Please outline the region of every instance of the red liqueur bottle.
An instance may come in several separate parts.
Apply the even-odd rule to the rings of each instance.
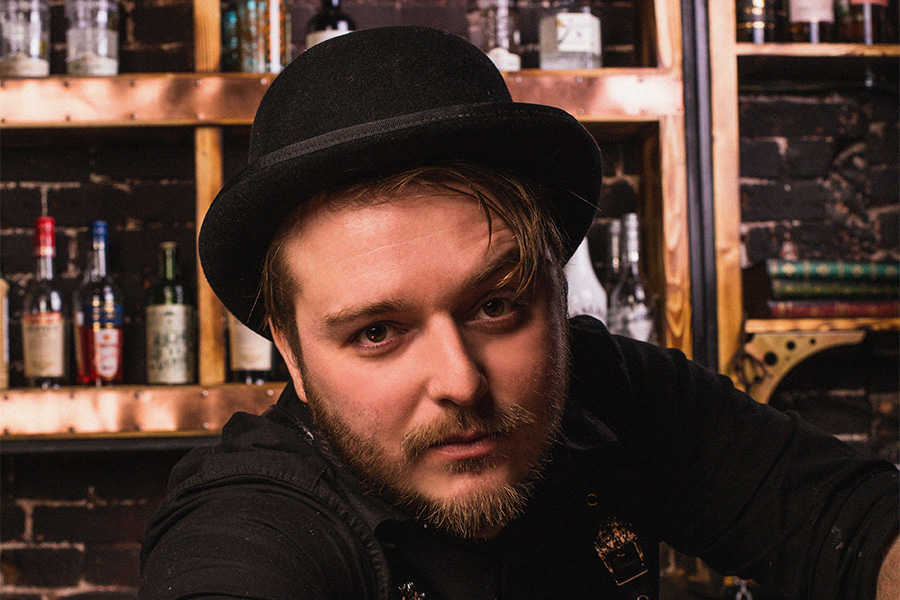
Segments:
[[[124,312],[121,292],[107,273],[106,260],[107,236],[107,224],[103,221],[96,221],[91,224],[91,242],[90,269],[76,292],[73,304],[76,336],[77,383],[100,385],[121,383],[123,367],[122,353]]]

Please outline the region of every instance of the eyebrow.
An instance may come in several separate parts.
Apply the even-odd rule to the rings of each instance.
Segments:
[[[388,299],[356,307],[345,308],[326,315],[322,321],[325,328],[334,329],[359,320],[368,319],[387,314],[407,311],[412,308],[412,303],[399,299]],[[520,257],[519,247],[514,247],[485,265],[465,281],[461,287],[462,293],[467,294],[477,290],[486,283],[496,278],[501,274],[518,264]]]

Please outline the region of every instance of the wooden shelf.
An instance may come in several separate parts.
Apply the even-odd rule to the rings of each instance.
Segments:
[[[259,413],[275,402],[285,383],[271,383],[264,385],[225,384],[213,386],[142,386],[66,387],[53,390],[31,389],[6,389],[0,398],[0,411],[2,418],[0,442],[19,439],[40,437],[61,438],[110,436],[157,436],[215,434],[235,411]]]
[[[865,329],[870,330],[900,330],[900,318],[851,318],[829,319],[752,319],[746,321],[744,328],[747,334],[764,333],[797,332],[838,331],[845,331]]]
[[[4,101],[0,109],[0,128],[39,128],[250,125],[259,102],[273,79],[273,75],[168,73],[90,77],[53,76],[45,78],[0,80]],[[656,121],[662,116],[682,114],[681,78],[653,68],[624,68],[561,72],[530,70],[504,74],[515,101],[554,105],[585,121],[621,122]]]
[[[825,43],[818,44],[800,43],[770,43],[764,44],[736,43],[736,52],[737,56],[763,56],[830,57],[846,57],[850,56],[861,57],[900,57],[900,45],[894,44],[880,44],[868,46],[863,44]]]

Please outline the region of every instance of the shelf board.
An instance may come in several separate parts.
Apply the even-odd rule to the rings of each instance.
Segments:
[[[747,334],[763,333],[835,331],[845,331],[865,329],[870,330],[900,330],[900,318],[841,318],[829,319],[804,318],[800,319],[750,319],[746,321],[744,328]]]
[[[738,56],[746,56],[821,57],[868,57],[879,58],[900,57],[900,45],[894,44],[880,44],[868,46],[863,44],[825,43],[818,44],[800,43],[768,43],[764,44],[736,43],[736,52]]]
[[[3,391],[0,397],[0,442],[20,439],[47,438],[135,437],[208,435],[218,432],[234,412],[243,411],[258,414],[276,401],[284,383],[270,383],[263,385],[226,384],[214,386],[142,386],[66,387],[53,390],[31,389],[11,389]]]
[[[0,80],[3,102],[0,106],[0,128],[34,128],[238,125],[250,125],[260,100],[273,79],[274,75],[166,73],[122,75],[107,77],[52,76],[45,78]],[[595,70],[555,72],[528,70],[504,74],[515,101],[556,105],[585,121],[621,122],[654,121],[665,115],[682,114],[681,75],[651,68],[611,68]]]

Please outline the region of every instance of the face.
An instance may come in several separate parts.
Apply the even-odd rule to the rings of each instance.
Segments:
[[[275,331],[275,341],[285,358],[298,391],[340,457],[373,489],[415,509],[421,517],[462,536],[490,537],[519,512],[527,499],[527,490],[558,427],[565,387],[564,319],[551,309],[551,291],[542,285],[516,298],[516,280],[497,286],[512,270],[519,253],[515,238],[499,217],[490,226],[477,200],[449,192],[437,194],[414,188],[387,202],[334,209],[320,209],[307,217],[285,247],[288,268],[298,285],[295,306],[302,361],[295,361],[284,335]]]

